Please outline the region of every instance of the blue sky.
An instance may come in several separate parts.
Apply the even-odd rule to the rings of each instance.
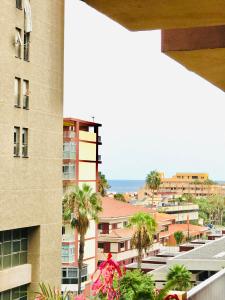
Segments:
[[[80,1],[74,0],[66,0],[65,53],[65,98],[64,115],[90,120],[92,116],[103,125],[101,132],[103,144],[100,150],[103,158],[102,170],[109,179],[143,179],[150,170],[156,169],[164,172],[169,176],[177,172],[209,172],[211,179],[225,179],[225,100],[224,93],[197,75],[188,71],[182,66],[160,52],[160,31],[138,32],[130,32]]]

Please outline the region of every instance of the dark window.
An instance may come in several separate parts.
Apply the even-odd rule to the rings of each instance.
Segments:
[[[28,157],[28,130],[27,128],[23,128],[22,131],[22,157]]]
[[[0,269],[10,268],[14,266],[25,264],[27,263],[27,252],[28,244],[27,233],[26,235],[21,233],[25,229],[20,229],[16,230],[1,232],[0,249]]]
[[[23,80],[23,109],[29,109],[29,93],[30,95],[29,90],[29,81],[27,80]]]
[[[20,128],[18,127],[14,127],[14,156],[19,156],[20,152]]]
[[[17,28],[15,30],[15,55],[17,58],[21,58],[21,54],[22,40],[21,35],[22,37],[21,33],[21,29]]]
[[[30,33],[24,32],[24,59],[25,61],[29,61],[30,57]]]
[[[16,8],[18,9],[22,9],[22,0],[16,0]]]
[[[104,249],[104,243],[99,242],[98,245],[99,250],[100,249]]]

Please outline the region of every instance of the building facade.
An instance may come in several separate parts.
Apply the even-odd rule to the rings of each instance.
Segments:
[[[138,254],[136,249],[132,249],[131,244],[131,239],[134,232],[132,228],[127,228],[127,224],[129,223],[129,219],[137,212],[145,212],[150,214],[156,221],[158,229],[155,235],[154,244],[148,251],[147,255],[154,255],[159,251],[159,247],[165,237],[164,236],[160,237],[160,232],[168,231],[168,227],[175,222],[174,218],[168,215],[155,212],[147,208],[138,206],[133,206],[130,204],[108,197],[102,199],[103,209],[102,213],[100,214],[100,218],[98,226],[98,261],[104,261],[107,257],[110,252],[114,259],[121,264],[125,264],[126,265],[136,261]]]
[[[93,193],[97,191],[98,183],[98,173],[99,165],[101,162],[101,157],[99,154],[99,145],[101,145],[101,138],[99,135],[99,128],[101,124],[81,120],[72,118],[64,118],[63,141],[63,185],[64,193],[69,192],[73,187],[77,185],[81,188],[83,184],[88,184],[93,189]],[[62,290],[64,290],[76,292],[78,287],[78,268],[79,246],[79,237],[77,232],[71,229],[69,224],[64,227],[62,246]],[[97,227],[94,221],[90,219],[90,226],[85,237],[84,266],[82,277],[82,287],[83,289],[88,285],[88,281],[90,277],[95,271],[97,263]]]
[[[206,197],[217,194],[218,195],[225,195],[225,188],[223,185],[217,184],[210,180],[208,174],[204,173],[178,173],[170,178],[165,178],[164,173],[160,173],[161,175],[161,183],[159,188],[157,192],[155,192],[153,204],[157,206],[161,203],[169,201],[186,194],[192,195],[194,197]],[[151,199],[152,195],[152,191],[145,186],[138,191],[138,199],[143,201],[143,199],[147,202],[153,201]]]
[[[61,169],[62,151],[63,77],[64,12],[64,1],[40,0],[31,1],[25,0],[3,0],[1,4],[0,33],[1,56],[0,61],[0,142],[1,146],[0,155],[0,213],[1,217],[0,226],[0,299],[13,299],[12,291],[17,292],[17,298],[27,298],[27,291],[34,291],[38,289],[38,284],[41,280],[54,286],[60,286],[60,268],[61,220],[62,178]]]

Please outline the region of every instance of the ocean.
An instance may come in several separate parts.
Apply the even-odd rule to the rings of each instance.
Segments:
[[[144,186],[145,182],[145,180],[108,180],[109,183],[111,187],[109,190],[110,192],[117,193],[124,193],[129,192],[133,193],[138,191],[140,188]],[[225,181],[215,181],[219,184],[225,184]]]
[[[130,193],[136,192],[142,187],[144,186],[145,182],[145,180],[108,180],[109,183],[111,187],[109,191],[115,193],[121,193],[132,192]]]

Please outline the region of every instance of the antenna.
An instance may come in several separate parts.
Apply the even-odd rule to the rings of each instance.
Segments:
[[[90,117],[92,118],[93,122],[95,122],[95,116]]]

